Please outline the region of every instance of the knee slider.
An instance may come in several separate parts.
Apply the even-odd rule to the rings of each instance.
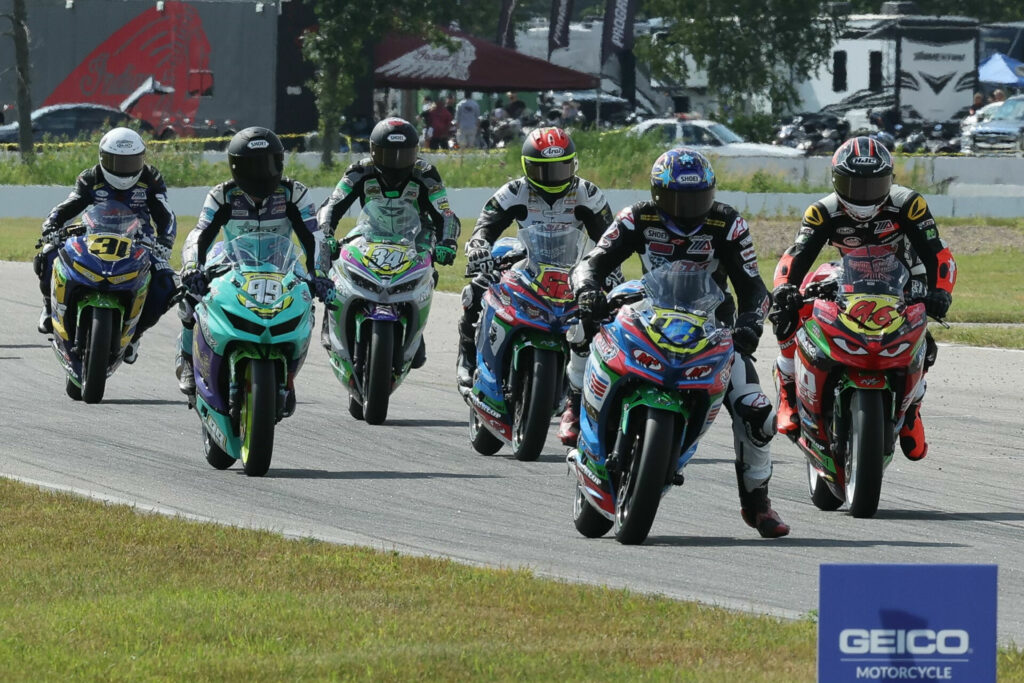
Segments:
[[[743,423],[745,431],[753,444],[759,447],[767,445],[775,435],[775,411],[773,405],[764,393],[751,393],[740,398],[735,405],[736,415]]]

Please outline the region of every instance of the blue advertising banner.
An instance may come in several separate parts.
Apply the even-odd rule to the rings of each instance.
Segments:
[[[876,681],[939,681],[955,683],[996,683],[996,641],[997,571],[996,565],[824,565],[820,566],[819,583],[818,681],[833,683]]]

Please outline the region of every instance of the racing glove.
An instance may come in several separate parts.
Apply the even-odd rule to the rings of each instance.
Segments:
[[[209,284],[206,274],[202,269],[195,265],[191,265],[183,269],[180,276],[181,284],[187,291],[195,296],[204,296],[209,290]]]
[[[445,239],[435,246],[433,252],[434,261],[440,265],[447,266],[454,263],[456,253],[457,241],[450,239]]]
[[[776,287],[772,294],[773,301],[777,309],[789,313],[797,313],[803,307],[803,297],[796,285],[787,283]]]
[[[939,289],[934,289],[929,291],[924,300],[925,308],[928,315],[934,318],[939,319],[944,318],[947,313],[952,301],[951,295],[947,291]]]
[[[495,268],[495,263],[492,256],[490,248],[486,243],[482,246],[473,246],[467,249],[468,269],[469,273],[477,273],[490,274]]]
[[[320,272],[310,280],[310,286],[318,299],[326,304],[330,304],[334,301],[336,292],[334,283],[330,278],[326,277]]]
[[[42,232],[41,241],[45,244],[50,244],[54,246],[60,246],[63,240],[62,230],[58,226],[47,223],[42,224]]]
[[[589,319],[591,321],[604,321],[608,316],[609,312],[607,299],[605,294],[598,288],[591,287],[581,290],[577,295],[576,300],[582,317]]]
[[[742,313],[738,317],[732,333],[734,347],[740,354],[750,356],[756,351],[763,329],[763,325],[755,313]]]

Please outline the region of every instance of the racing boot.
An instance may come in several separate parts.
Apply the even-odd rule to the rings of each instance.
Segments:
[[[421,369],[426,362],[426,356],[425,339],[421,336],[420,344],[411,363],[411,369]]]
[[[294,377],[290,372],[287,384],[285,398],[282,413],[282,418],[286,418],[292,416],[295,411],[297,400],[294,385]]]
[[[37,328],[38,332],[45,334],[53,333],[51,313],[52,312],[50,299],[48,297],[44,299],[44,305],[38,321]]]
[[[460,388],[471,388],[473,384],[473,379],[476,367],[476,350],[475,343],[470,339],[464,336],[460,335],[459,348],[457,362],[457,383]]]
[[[799,430],[799,418],[796,406],[796,396],[795,381],[793,376],[782,371],[777,361],[772,368],[778,394],[778,402],[776,413],[777,432],[795,440]]]
[[[125,364],[134,364],[138,358],[138,350],[140,342],[141,334],[140,335],[136,335],[128,345],[126,345],[122,359]]]
[[[782,521],[778,513],[773,510],[767,492],[769,483],[766,481],[752,491],[747,491],[744,481],[741,465],[737,464],[736,468],[742,518],[747,525],[757,530],[762,538],[776,538],[788,535],[790,531],[790,527]]]
[[[575,447],[579,438],[580,426],[580,417],[581,393],[577,391],[570,391],[568,397],[567,404],[559,425],[558,437],[563,444],[570,447]]]
[[[928,447],[925,437],[923,422],[920,415],[920,401],[911,405],[906,412],[903,425],[899,434],[901,448],[908,460],[917,461],[923,459],[927,453]]]
[[[196,388],[193,367],[193,360],[191,354],[187,354],[179,352],[176,359],[176,374],[180,391],[187,396],[195,396],[196,392]]]

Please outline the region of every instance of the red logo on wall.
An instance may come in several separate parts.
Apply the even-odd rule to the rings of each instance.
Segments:
[[[199,96],[190,82],[190,73],[209,72],[210,45],[204,32],[197,10],[185,3],[171,0],[165,3],[163,12],[153,8],[146,10],[112,34],[80,63],[46,99],[42,105],[84,102],[105,104],[116,108],[150,76],[162,84],[174,87],[175,92],[167,94],[146,94],[129,112],[158,128],[165,117],[194,119],[199,107]]]

